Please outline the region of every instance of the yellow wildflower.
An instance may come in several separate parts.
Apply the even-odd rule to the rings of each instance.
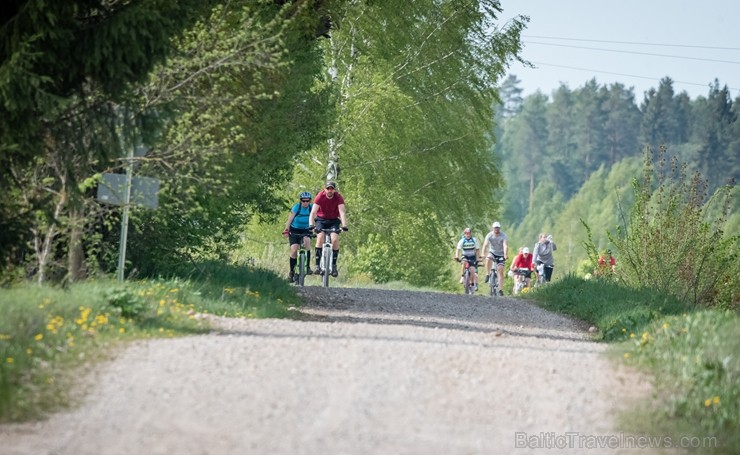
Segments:
[[[120,327],[119,329],[119,333],[123,334],[124,332],[125,334],[125,327]]]
[[[6,363],[11,364],[15,363],[14,362],[14,358],[12,357],[7,357],[6,359]]]
[[[624,353],[623,357],[626,359],[628,359],[632,356],[628,353]]]
[[[713,399],[709,398],[707,399],[706,399],[704,403],[705,407],[707,407],[711,406],[712,402],[712,400]]]
[[[713,404],[715,405],[719,405],[720,403],[720,397],[718,396],[714,396],[712,400]]]
[[[668,329],[670,327],[668,323],[666,322],[664,322],[662,326],[663,329]]]
[[[44,334],[40,333],[38,334],[33,338],[37,341],[41,341],[43,339],[43,335]]]

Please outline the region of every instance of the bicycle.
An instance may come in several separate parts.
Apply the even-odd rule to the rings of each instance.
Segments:
[[[545,284],[546,281],[545,276],[545,265],[544,263],[540,263],[536,266],[537,270],[537,279],[535,285],[538,287]]]
[[[529,269],[523,268],[518,268],[514,270],[514,275],[519,277],[515,279],[514,293],[515,295],[522,291],[527,285],[527,279],[531,278],[531,273]]]
[[[463,256],[456,261],[463,263],[463,284],[466,295],[470,295],[474,294],[475,290],[475,285],[471,269],[471,262],[467,257]]]
[[[499,296],[499,287],[498,278],[497,267],[493,267],[489,277],[489,282],[490,296]]]
[[[343,230],[336,228],[329,229],[320,229],[320,232],[324,232],[324,241],[322,246],[320,264],[320,273],[322,276],[322,283],[323,287],[329,287],[329,277],[333,270],[333,249],[331,235],[333,232],[338,234]]]
[[[304,286],[305,278],[309,270],[310,264],[308,264],[307,255],[308,251],[304,248],[304,242],[306,237],[311,238],[315,236],[310,233],[305,233],[300,235],[299,249],[297,253],[297,261],[298,273],[295,279],[295,284],[299,286]]]

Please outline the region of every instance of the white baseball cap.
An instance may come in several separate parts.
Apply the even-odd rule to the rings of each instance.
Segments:
[[[492,228],[501,227],[501,224],[497,221],[492,224]]]
[[[524,247],[522,251],[522,253],[527,254],[529,254],[529,249],[528,247]]]

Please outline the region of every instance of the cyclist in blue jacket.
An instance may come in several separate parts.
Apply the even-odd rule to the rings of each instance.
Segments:
[[[283,231],[283,235],[289,238],[290,251],[289,266],[289,280],[293,283],[295,276],[295,268],[297,261],[297,253],[302,238],[307,257],[306,260],[306,274],[309,275],[313,273],[309,266],[310,262],[310,237],[303,235],[312,233],[309,228],[309,216],[313,206],[311,192],[304,191],[299,194],[299,202],[295,204],[291,209]]]

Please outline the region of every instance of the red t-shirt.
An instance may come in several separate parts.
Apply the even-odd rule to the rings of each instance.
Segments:
[[[606,265],[606,261],[604,257],[605,256],[601,256],[598,261],[601,266],[605,266]],[[609,265],[614,267],[616,262],[614,257],[610,255],[609,260]]]
[[[534,270],[533,263],[533,254],[528,254],[525,259],[524,254],[519,253],[515,258],[512,264],[513,269],[520,268]]]
[[[323,219],[340,219],[339,206],[340,204],[344,204],[344,201],[340,193],[335,191],[333,198],[327,198],[325,191],[320,191],[315,198],[313,203],[320,207],[317,212],[317,216]]]

